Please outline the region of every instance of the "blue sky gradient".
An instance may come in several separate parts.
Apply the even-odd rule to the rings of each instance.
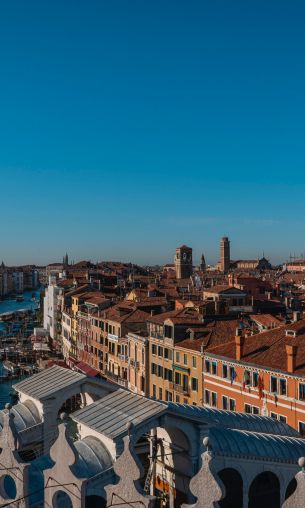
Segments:
[[[67,250],[72,258],[132,260],[139,263],[170,263],[176,246],[184,242],[193,247],[196,263],[203,250],[209,263],[217,261],[219,239],[225,232],[231,239],[233,259],[261,255],[263,251],[275,263],[286,259],[291,252],[305,252],[305,62],[305,3],[301,0],[248,0],[161,0],[61,1],[7,0],[0,4],[0,218],[1,230],[0,257],[7,263],[42,263],[59,260]]]

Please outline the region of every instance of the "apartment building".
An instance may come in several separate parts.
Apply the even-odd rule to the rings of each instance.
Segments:
[[[149,347],[150,376],[149,381],[149,395],[154,398],[161,400],[174,401],[177,395],[183,397],[182,402],[188,403],[190,395],[188,388],[188,368],[179,362],[175,363],[175,348],[176,344],[183,340],[187,329],[191,326],[201,326],[202,322],[197,311],[192,308],[189,308],[153,316],[148,319]]]
[[[150,374],[149,353],[149,345],[148,332],[144,331],[140,333],[134,333],[130,332],[127,334],[128,352],[128,387],[131,391],[140,395],[147,396],[149,395],[149,378]]]
[[[129,332],[139,333],[145,332],[147,328],[146,321],[150,314],[137,308],[134,303],[125,301],[113,306],[102,314],[101,324],[102,340],[107,350],[107,365],[105,371],[106,375],[109,379],[127,386],[128,382],[128,371],[129,367],[128,360],[128,342],[126,336]]]
[[[204,402],[207,406],[272,417],[297,429],[301,434],[305,436],[305,368],[304,364],[305,344],[305,319],[295,315],[295,322],[251,336],[244,337],[237,334],[234,340],[215,347],[207,348],[204,354],[204,365],[203,369],[204,383]]]

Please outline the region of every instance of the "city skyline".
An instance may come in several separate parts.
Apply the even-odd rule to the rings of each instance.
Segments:
[[[8,264],[43,263],[59,260],[67,250],[74,259],[120,259],[145,264],[172,262],[175,247],[184,243],[193,247],[196,260],[204,252],[208,263],[216,262],[219,257],[219,238],[225,234],[232,240],[232,258],[255,257],[263,252],[276,264],[286,260],[290,253],[304,253],[305,204],[304,199],[305,172],[304,137],[305,103],[304,99],[305,77],[303,58],[305,48],[304,27],[305,6],[298,1],[286,2],[192,2],[187,5],[181,1],[131,2],[73,2],[73,10],[67,1],[60,6],[50,2],[38,3],[31,0],[26,5],[21,1],[1,6],[0,27],[2,77],[0,85],[1,116],[0,120],[1,236],[0,258]]]

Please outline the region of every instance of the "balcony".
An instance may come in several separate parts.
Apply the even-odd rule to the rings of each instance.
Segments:
[[[131,359],[130,358],[129,363],[132,368],[139,369],[140,363],[139,361],[135,361],[134,359]]]
[[[128,355],[120,354],[119,353],[118,358],[122,361],[123,361],[127,362],[128,360]]]
[[[156,332],[151,332],[150,335],[152,338],[156,338],[157,339],[162,340],[164,339],[164,335]]]
[[[184,387],[180,385],[176,384],[172,385],[174,386],[174,390],[179,393],[185,395],[189,395],[189,389],[188,387]]]
[[[110,371],[106,369],[105,374],[107,378],[122,386],[126,388],[128,387],[128,380],[123,378],[122,378],[116,374],[115,374]]]

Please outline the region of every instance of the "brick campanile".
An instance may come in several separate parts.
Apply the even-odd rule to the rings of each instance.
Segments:
[[[193,271],[192,252],[192,248],[185,245],[177,248],[175,258],[175,265],[176,275],[177,279],[181,279],[188,278],[192,275]]]
[[[230,242],[228,237],[222,237],[221,241],[220,242],[220,257],[221,269],[223,272],[227,272],[229,270],[230,266]]]

